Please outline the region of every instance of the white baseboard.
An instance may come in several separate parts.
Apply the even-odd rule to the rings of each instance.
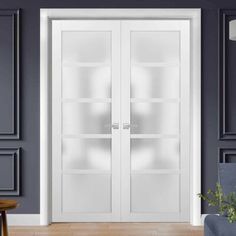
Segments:
[[[40,214],[7,214],[7,219],[9,227],[10,226],[39,226],[40,224]]]
[[[8,225],[11,226],[39,226],[40,224],[40,214],[7,214]],[[202,214],[201,217],[201,225],[205,225],[204,224],[205,217],[209,214]]]
[[[205,217],[210,214],[202,214],[201,217],[201,225],[204,225]],[[212,214],[215,215],[220,215],[218,214]]]
[[[204,225],[205,217],[209,214],[202,214],[201,217],[201,225]]]

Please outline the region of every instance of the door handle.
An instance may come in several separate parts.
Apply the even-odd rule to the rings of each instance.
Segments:
[[[136,128],[139,126],[135,124],[123,123],[123,129]]]
[[[129,129],[130,128],[130,124],[128,123],[123,123],[123,129]]]
[[[119,123],[113,123],[112,126],[113,129],[119,129]]]

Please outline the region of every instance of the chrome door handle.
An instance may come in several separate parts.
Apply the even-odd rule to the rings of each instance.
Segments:
[[[113,129],[119,129],[119,123],[113,123],[112,126]]]
[[[123,129],[129,129],[130,128],[130,124],[128,123],[123,123]]]

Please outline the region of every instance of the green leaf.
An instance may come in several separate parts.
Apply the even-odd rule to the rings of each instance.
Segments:
[[[209,206],[214,206],[218,207],[218,212],[219,210],[220,215],[222,215],[226,213],[228,217],[228,221],[231,223],[236,222],[236,193],[234,192],[229,193],[228,195],[224,195],[221,185],[218,183],[216,183],[216,189],[214,190],[209,189],[206,195],[199,193],[198,196],[205,201],[207,201]]]

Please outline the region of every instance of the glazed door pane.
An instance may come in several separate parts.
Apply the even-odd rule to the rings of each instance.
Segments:
[[[144,62],[148,63],[153,62],[155,63],[160,62],[174,62],[179,63],[179,32],[163,31],[150,31],[152,32],[146,31],[134,31],[130,33],[131,41],[131,62]]]
[[[137,139],[133,138],[131,140],[131,171],[140,170],[155,170],[164,169],[168,170],[175,169],[179,169],[180,163],[180,144],[178,139],[170,138],[149,139],[141,138]]]
[[[111,139],[98,139],[93,138],[87,139],[77,138],[79,139],[68,138],[64,138],[62,142],[62,153],[63,169],[65,170],[69,169],[88,170],[104,170],[111,171]]]
[[[157,102],[135,102],[131,104],[130,112],[131,130],[131,134],[179,134],[179,103]]]
[[[62,53],[63,61],[66,62],[78,63],[93,62],[97,63],[100,62],[110,62],[111,52],[110,50],[111,46],[111,32],[96,32],[95,29],[92,31],[62,31]]]
[[[140,175],[136,174],[131,176],[131,212],[136,213],[156,213],[179,212],[179,176],[171,174],[146,174]]]
[[[134,65],[131,70],[131,98],[170,98],[174,99],[179,98],[180,89],[179,84],[179,67],[149,67]]]
[[[73,102],[65,102],[62,106],[62,133],[66,135],[87,134],[107,134],[111,133],[111,103],[101,103],[89,102],[85,103]]]
[[[69,65],[63,67],[62,90],[62,95],[63,99],[69,99],[90,98],[111,98],[111,67],[107,66],[81,67],[74,67]]]
[[[110,196],[111,188],[111,179],[110,175],[93,175],[85,174],[81,175],[69,174],[64,174],[62,183],[64,187],[63,192],[63,198],[62,207],[63,212],[68,213],[79,213],[77,212],[84,213],[107,213],[111,212],[111,200]]]

